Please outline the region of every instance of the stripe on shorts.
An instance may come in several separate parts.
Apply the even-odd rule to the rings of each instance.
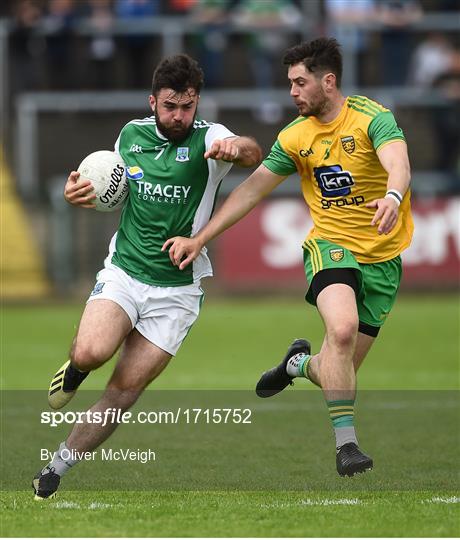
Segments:
[[[312,263],[313,275],[314,275],[323,269],[322,259],[320,250],[315,240],[311,239],[306,241],[304,245],[308,250],[310,254]]]

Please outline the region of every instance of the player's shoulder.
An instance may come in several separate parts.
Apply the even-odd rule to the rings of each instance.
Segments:
[[[347,107],[356,113],[356,114],[368,117],[371,120],[377,116],[382,113],[390,112],[390,110],[378,102],[372,99],[365,96],[359,95],[353,95],[347,97]]]
[[[280,135],[282,134],[287,135],[285,134],[297,133],[298,131],[304,127],[305,122],[309,122],[309,117],[299,116],[292,121],[288,124],[280,131]]]
[[[122,134],[139,132],[140,131],[146,131],[155,129],[156,125],[156,121],[154,116],[150,116],[140,119],[134,119],[130,121],[124,125],[121,131]]]
[[[304,131],[306,124],[312,125],[309,117],[299,116],[283,128],[279,133],[277,139],[284,149],[288,148],[295,147],[298,142],[299,138]]]
[[[195,118],[193,126],[193,130],[195,134],[199,134],[207,140],[210,138],[224,138],[234,136],[233,132],[224,125],[220,123],[208,121],[200,118]]]
[[[208,149],[211,144],[214,140],[219,139],[224,139],[237,136],[224,125],[219,123],[210,122],[200,119],[197,120],[195,120],[194,127],[194,134],[193,138],[197,141],[202,141]]]
[[[200,118],[196,118],[194,121],[193,128],[199,130],[212,128],[211,127],[218,124]]]

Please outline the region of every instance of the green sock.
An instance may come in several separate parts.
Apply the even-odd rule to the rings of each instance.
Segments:
[[[304,353],[298,353],[290,358],[286,366],[286,373],[292,377],[304,377],[309,379],[308,374],[308,365],[312,357],[311,355],[307,355]]]
[[[353,426],[354,410],[354,400],[351,400],[343,400],[327,401],[327,405],[329,410],[329,414],[334,428],[343,427],[349,427]]]
[[[327,401],[327,405],[329,410],[329,414],[332,422],[336,439],[336,447],[337,449],[346,444],[352,442],[358,445],[354,427],[354,400],[336,400],[332,401]]]

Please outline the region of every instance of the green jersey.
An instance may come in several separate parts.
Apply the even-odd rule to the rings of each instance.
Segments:
[[[146,284],[166,287],[188,285],[212,274],[212,268],[205,247],[193,264],[181,271],[171,263],[168,252],[162,252],[161,248],[167,239],[174,236],[190,237],[204,227],[211,217],[220,183],[231,168],[232,163],[203,158],[215,139],[222,139],[235,136],[225,126],[196,119],[190,133],[186,139],[177,144],[166,139],[157,128],[154,116],[143,119],[131,121],[123,128],[114,148],[124,158],[129,188],[129,193],[122,211],[119,227],[110,244],[109,260],[128,274]]]

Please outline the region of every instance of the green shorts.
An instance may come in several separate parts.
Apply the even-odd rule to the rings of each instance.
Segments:
[[[377,327],[381,327],[393,306],[400,283],[402,274],[402,265],[400,255],[388,261],[371,264],[359,263],[350,251],[340,246],[327,241],[310,239],[304,243],[304,263],[307,280],[310,286],[305,298],[310,304],[315,305],[311,288],[312,278],[322,270],[336,268],[351,268],[357,270],[359,292],[357,298],[357,305],[360,322]]]

